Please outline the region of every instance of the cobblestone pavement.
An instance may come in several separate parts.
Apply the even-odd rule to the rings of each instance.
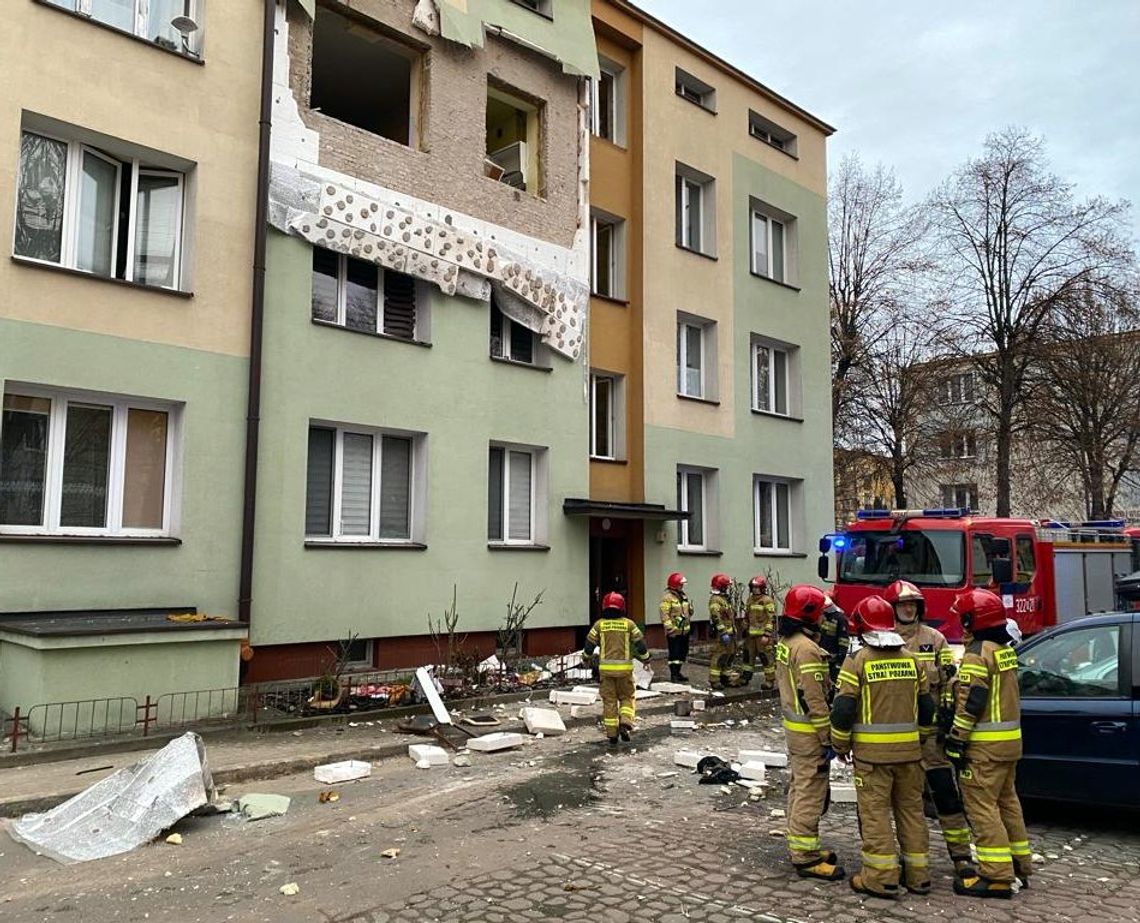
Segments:
[[[679,923],[722,920],[819,921],[844,918],[891,923],[915,920],[1140,921],[1140,833],[1134,819],[1051,809],[1032,813],[1032,846],[1044,858],[1030,888],[1009,903],[971,901],[951,894],[950,864],[932,836],[935,892],[928,898],[906,896],[894,903],[862,899],[846,885],[801,881],[789,869],[780,837],[783,773],[773,772],[767,797],[753,801],[742,787],[700,786],[689,772],[673,765],[673,752],[683,746],[734,756],[737,749],[781,745],[770,702],[724,708],[707,713],[709,722],[733,721],[683,738],[670,736],[667,718],[648,718],[627,751],[610,755],[593,728],[578,726],[563,738],[532,741],[521,751],[490,756],[472,754],[472,766],[418,771],[407,760],[382,763],[369,781],[343,787],[336,805],[316,804],[317,785],[308,774],[241,788],[288,793],[295,799],[288,816],[254,824],[214,818],[183,821],[181,848],[157,843],[120,858],[63,868],[10,842],[0,842],[0,916],[5,922],[137,920],[410,923],[439,920],[496,923],[540,920]],[[857,866],[858,844],[854,806],[834,805],[824,821],[824,836],[851,871]],[[300,893],[289,898],[279,892],[285,882],[298,882]],[[401,850],[397,859],[384,860],[379,853],[392,846]]]

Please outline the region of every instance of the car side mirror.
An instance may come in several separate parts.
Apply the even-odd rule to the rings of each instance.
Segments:
[[[992,560],[992,570],[993,582],[998,585],[1013,583],[1013,575],[1012,562],[1007,558],[999,557]]]

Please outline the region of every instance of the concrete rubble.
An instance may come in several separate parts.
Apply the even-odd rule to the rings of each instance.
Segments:
[[[555,709],[536,707],[524,707],[521,712],[521,717],[524,722],[528,733],[555,736],[566,733],[566,727],[560,714]]]
[[[445,766],[449,764],[449,759],[445,750],[438,746],[426,744],[413,744],[408,746],[408,756],[421,768],[429,768],[435,766]],[[427,764],[421,767],[423,763]]]
[[[497,732],[473,738],[467,744],[468,749],[478,752],[495,752],[521,746],[524,741],[523,735],[512,732]]]
[[[340,762],[321,765],[314,768],[314,780],[323,784],[339,784],[369,777],[373,768],[370,763],[358,760],[349,760]]]

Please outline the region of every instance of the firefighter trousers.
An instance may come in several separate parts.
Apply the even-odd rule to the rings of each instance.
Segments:
[[[620,725],[632,728],[635,715],[635,684],[631,673],[601,673],[600,678],[600,692],[603,705],[603,726],[607,737],[613,739],[618,737]]]
[[[886,894],[896,892],[900,883],[900,846],[903,880],[908,887],[929,888],[929,836],[922,801],[925,778],[921,761],[879,764],[866,763],[856,759],[854,779],[862,844],[861,856],[862,864],[861,876],[865,886],[874,891]],[[895,831],[890,827],[893,814]]]
[[[811,866],[819,862],[823,855],[819,833],[820,819],[826,808],[830,782],[830,767],[828,763],[822,763],[820,755],[806,756],[788,754],[789,784],[786,809],[787,823],[786,840],[791,861],[796,866]]]
[[[748,635],[743,640],[743,683],[747,686],[756,670],[762,671],[762,679],[764,684],[770,686],[775,685],[775,662],[770,638],[763,639],[759,636]]]
[[[1015,788],[1016,762],[973,761],[959,772],[959,782],[966,814],[973,832],[980,876],[991,881],[1012,883],[1015,876],[1026,878],[1032,873],[1032,858],[1021,807]]]
[[[952,861],[971,861],[971,834],[965,815],[954,771],[936,737],[932,736],[923,743],[922,764],[926,779],[926,787],[934,803],[943,838]]]
[[[690,639],[689,632],[683,634],[671,635],[667,636],[668,662],[672,679],[679,674],[688,657]]]
[[[709,682],[714,687],[722,681],[729,682],[731,665],[737,651],[735,638],[726,643],[718,638],[714,641],[710,658],[709,675]]]

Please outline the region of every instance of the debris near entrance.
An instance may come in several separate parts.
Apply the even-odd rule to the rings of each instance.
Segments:
[[[314,781],[327,785],[340,784],[365,778],[371,775],[372,767],[370,763],[358,760],[349,760],[340,762],[321,765],[314,768]]]
[[[242,815],[250,822],[285,815],[291,805],[291,799],[287,796],[272,794],[252,793],[240,797],[234,804],[234,811]]]
[[[188,732],[146,758],[101,780],[91,787],[48,812],[26,815],[8,827],[11,837],[39,853],[65,864],[99,859],[128,852],[154,839],[162,832],[190,813],[215,800],[216,792],[206,760],[203,741],[196,733]]]

